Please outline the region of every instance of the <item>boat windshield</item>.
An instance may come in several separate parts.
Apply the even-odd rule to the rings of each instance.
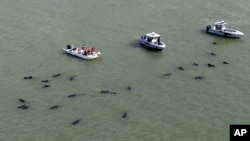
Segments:
[[[225,26],[223,25],[215,25],[216,30],[224,30],[225,28]]]

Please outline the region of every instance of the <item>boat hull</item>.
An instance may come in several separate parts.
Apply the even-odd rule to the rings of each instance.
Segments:
[[[226,28],[222,30],[217,30],[214,26],[208,25],[206,28],[207,33],[215,34],[218,35],[226,37],[238,38],[244,36],[244,33],[241,32],[237,30]]]
[[[102,55],[101,54],[100,52],[94,52],[91,54],[85,55],[84,56],[82,51],[77,51],[77,49],[73,50],[74,49],[67,49],[63,48],[63,49],[66,53],[80,58],[90,60],[98,58]]]
[[[152,49],[161,50],[165,48],[165,43],[161,42],[159,43],[161,44],[157,44],[151,43],[141,39],[140,41],[140,45],[141,44]]]

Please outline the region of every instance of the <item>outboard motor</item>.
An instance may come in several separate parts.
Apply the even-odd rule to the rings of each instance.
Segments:
[[[71,45],[67,45],[67,49],[71,49]]]
[[[96,53],[98,54],[96,55],[101,56],[101,53],[99,52]]]
[[[206,28],[207,33],[211,27],[209,24]]]

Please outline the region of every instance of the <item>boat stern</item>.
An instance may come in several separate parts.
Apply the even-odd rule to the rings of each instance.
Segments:
[[[101,52],[97,51],[99,52],[96,53],[98,57],[101,57]]]
[[[206,28],[206,32],[209,32],[210,28],[211,30],[211,25],[207,25]]]

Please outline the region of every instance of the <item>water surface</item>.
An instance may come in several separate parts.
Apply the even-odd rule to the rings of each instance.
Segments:
[[[97,1],[75,0],[70,1],[62,0],[25,0],[21,1],[9,0],[2,0],[0,7],[0,42],[0,57],[1,69],[0,81],[1,97],[0,101],[1,123],[0,140],[19,141],[29,140],[36,141],[60,141],[64,140],[77,141],[82,140],[95,141],[99,140],[106,141],[150,141],[169,140],[173,141],[186,140],[220,141],[229,139],[229,124],[249,124],[249,110],[250,102],[249,95],[250,69],[249,64],[249,21],[249,2],[245,0],[225,2],[221,0],[204,1],[190,0],[184,2],[179,0],[172,1],[166,0],[151,1],[147,0],[125,1],[113,0]],[[240,39],[232,39],[206,34],[204,30],[205,26],[219,20],[225,20],[229,27],[245,32],[246,36]],[[102,58],[90,61],[83,60],[64,54],[62,48],[71,43],[78,45],[84,44],[89,47],[94,47],[102,52]],[[161,52],[149,51],[137,43],[141,35],[153,31],[161,34],[161,38],[166,44],[166,49]],[[30,107],[25,111],[16,108],[23,104],[17,100],[20,98],[25,99]],[[100,94],[100,90],[107,90],[118,93],[116,95]],[[50,80],[51,87],[43,88],[42,80]],[[83,94],[73,98],[66,97],[72,93]],[[70,125],[77,119],[81,119],[80,123],[74,126]],[[49,110],[52,105],[60,105],[59,109]],[[199,75],[204,76],[204,80],[195,80],[194,78]],[[33,76],[33,80],[24,80],[23,76]],[[207,68],[207,63],[215,64],[215,68]],[[73,81],[69,81],[69,76],[78,75]],[[51,76],[61,72],[61,76],[55,78]],[[127,118],[122,118],[123,112],[127,112]],[[178,70],[179,65],[183,67],[184,71]],[[224,61],[230,62],[227,65],[220,63]],[[171,76],[162,76],[166,73],[171,73]],[[200,66],[192,66],[195,61]],[[127,86],[131,86],[131,91],[127,90]],[[216,56],[209,55],[212,51]]]

